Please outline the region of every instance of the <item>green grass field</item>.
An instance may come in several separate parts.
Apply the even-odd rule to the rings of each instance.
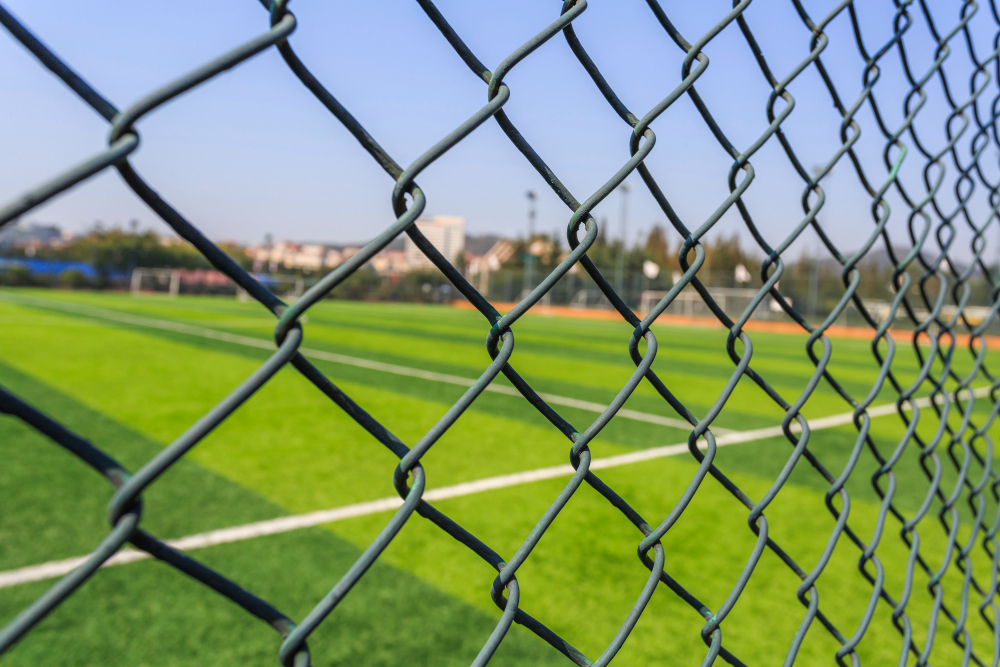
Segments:
[[[265,349],[108,319],[96,308],[270,340],[275,322],[259,305],[223,298],[165,298],[77,292],[8,290],[0,292],[0,385],[53,416],[135,470],[232,390],[269,355]],[[396,458],[293,370],[287,367],[147,491],[143,526],[163,539],[391,496]],[[274,665],[279,636],[227,600],[158,562],[146,561],[103,569],[8,653],[5,664]],[[415,514],[373,569],[310,639],[315,664],[466,664],[472,660],[500,617],[488,594],[495,572],[472,553]],[[634,553],[642,535],[598,494],[585,485],[570,502],[518,573],[523,608],[595,659],[616,633],[649,575]],[[86,554],[107,533],[104,511],[111,487],[75,458],[13,418],[0,417],[0,571]],[[308,311],[304,347],[474,379],[490,362],[484,343],[488,327],[479,314],[447,307],[325,301]],[[389,519],[389,512],[196,551],[192,554],[299,620],[328,591]],[[485,392],[423,459],[429,488],[568,463],[569,443],[520,397]],[[631,327],[619,322],[528,317],[516,324],[513,365],[538,391],[606,405],[634,370],[626,349]],[[716,610],[729,593],[755,545],[745,508],[712,478],[707,478],[686,513],[664,539],[667,572]],[[799,579],[768,551],[722,629],[724,646],[748,664],[777,664],[783,659],[806,610],[796,598]],[[461,386],[318,360],[315,365],[408,445],[420,438],[464,391]],[[566,483],[564,477],[469,495],[434,503],[508,559]],[[697,415],[709,407],[732,372],[723,330],[654,327],[660,346],[653,368]],[[707,651],[698,634],[704,619],[661,585],[614,664],[699,664]],[[835,522],[824,504],[825,481],[803,460],[766,513],[773,536],[808,572],[819,557]],[[686,454],[603,470],[599,475],[654,525],[667,516],[697,467]],[[821,607],[847,637],[854,633],[872,588],[857,570],[859,549],[843,537],[818,585]],[[764,494],[792,451],[783,436],[719,448],[716,464],[755,501]],[[753,365],[791,403],[812,373],[803,336],[754,333]],[[590,446],[597,458],[685,441],[685,429],[616,418]],[[715,424],[741,431],[780,424],[782,412],[745,377]],[[866,341],[836,339],[831,370],[857,397],[867,393],[877,368]],[[876,460],[866,450],[847,486],[852,496],[851,526],[868,541],[876,522],[878,497],[870,486]],[[564,657],[523,628],[514,626],[491,664],[569,664]],[[882,602],[858,651],[863,664],[897,664],[901,638]],[[912,445],[897,465],[897,506],[912,513],[929,488]],[[852,425],[813,432],[810,448],[838,475],[857,436]],[[908,552],[891,517],[876,553],[885,565],[888,591],[899,597]],[[798,665],[831,665],[838,643],[815,621],[799,653]],[[6,623],[52,584],[52,580],[0,588],[0,623]],[[926,576],[918,573],[908,610],[918,644],[924,642],[931,605]],[[944,556],[945,535],[934,509],[920,525],[922,552],[934,567]],[[972,591],[968,624],[977,653],[992,658],[992,636],[976,610],[983,598]],[[941,617],[930,662],[956,664],[962,654],[950,638],[955,625]],[[803,410],[809,419],[847,412],[848,405],[822,385]],[[625,407],[666,417],[677,417],[645,382]],[[874,419],[874,438],[887,455],[904,434],[898,416]],[[894,370],[907,383],[917,372],[912,349],[900,343]],[[962,580],[954,567],[945,580],[945,603],[957,607]],[[559,406],[558,411],[581,431],[597,413]],[[990,581],[990,563],[977,544],[972,569],[983,582]],[[960,373],[972,366],[968,350],[958,349],[953,362]],[[918,430],[929,438],[937,424],[926,408]],[[956,476],[942,451],[948,489]],[[989,412],[987,398],[975,410],[980,420]],[[894,400],[887,389],[876,403]]]

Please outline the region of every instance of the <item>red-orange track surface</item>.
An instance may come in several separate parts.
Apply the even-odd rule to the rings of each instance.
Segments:
[[[601,320],[620,320],[621,316],[615,311],[611,309],[577,308],[565,306],[549,306],[535,305],[528,313],[543,316]],[[806,336],[802,327],[792,321],[774,321],[750,320],[744,325],[743,330]],[[724,326],[714,317],[699,317],[665,314],[657,318],[657,324],[661,325],[720,329]],[[833,338],[845,338],[871,340],[874,332],[871,328],[854,326],[834,325],[827,329],[827,336]],[[912,330],[890,330],[889,334],[895,341],[908,342],[912,340]],[[1000,336],[988,335],[983,337],[990,348],[1000,348]],[[493,302],[494,307],[502,313],[507,312],[517,304],[504,302]],[[470,310],[475,308],[466,300],[456,300],[451,303],[456,308]],[[963,346],[968,345],[970,337],[967,333],[956,333],[956,343]],[[927,336],[921,336],[921,343],[929,343]],[[641,318],[645,313],[636,313]],[[947,338],[941,342],[947,344]]]

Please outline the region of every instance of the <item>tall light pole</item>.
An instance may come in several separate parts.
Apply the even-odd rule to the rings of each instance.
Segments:
[[[527,243],[524,258],[524,276],[523,295],[527,295],[533,287],[533,273],[534,257],[530,251],[534,230],[536,214],[536,201],[539,195],[538,191],[533,189],[526,192],[526,196],[528,200],[528,220]]]
[[[621,247],[618,256],[616,265],[615,278],[616,290],[621,297],[623,295],[624,281],[624,260],[627,247],[627,212],[628,194],[632,191],[633,187],[630,183],[624,183],[620,186],[621,194],[621,202],[620,225]]]

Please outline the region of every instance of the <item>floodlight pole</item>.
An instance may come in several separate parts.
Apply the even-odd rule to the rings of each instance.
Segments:
[[[528,225],[526,245],[524,257],[524,274],[523,295],[527,295],[533,288],[533,273],[534,257],[530,251],[534,230],[536,214],[536,201],[539,195],[538,190],[529,190],[525,193],[528,200]]]
[[[615,278],[615,288],[621,298],[625,299],[623,293],[624,285],[624,260],[627,249],[627,210],[628,195],[634,187],[629,183],[624,183],[620,186],[621,192],[621,209],[620,216],[621,246],[616,263]]]

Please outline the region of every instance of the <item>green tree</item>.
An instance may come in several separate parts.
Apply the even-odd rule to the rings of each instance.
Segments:
[[[677,266],[676,253],[671,251],[670,245],[666,230],[658,224],[653,226],[647,238],[644,248],[644,260],[648,260],[657,264],[662,271],[672,270]]]
[[[172,268],[212,268],[207,259],[190,244],[181,240],[166,243],[153,231],[139,232],[136,224],[129,230],[108,228],[98,221],[87,234],[77,237],[64,246],[39,248],[35,256],[40,259],[76,260],[88,263],[96,269],[100,277],[98,282],[103,282],[111,272],[128,272],[137,267]],[[222,243],[219,247],[244,268],[248,268],[253,264],[242,248],[232,243]],[[20,254],[22,249],[15,249]]]

